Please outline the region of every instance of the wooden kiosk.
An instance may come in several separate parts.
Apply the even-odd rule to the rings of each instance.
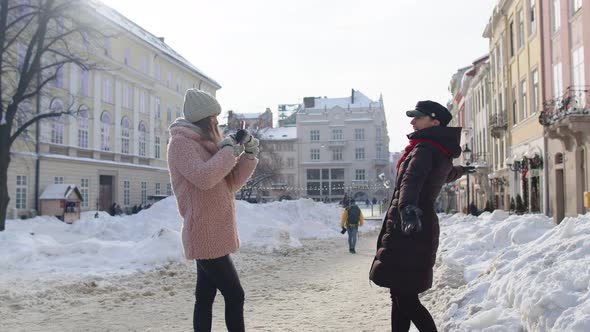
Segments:
[[[42,215],[49,215],[54,216],[63,221],[70,224],[79,219],[80,217],[80,203],[83,199],[81,194],[76,185],[72,184],[51,184],[46,187],[40,198],[40,211]]]

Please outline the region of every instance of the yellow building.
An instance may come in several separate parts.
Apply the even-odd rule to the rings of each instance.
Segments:
[[[86,15],[96,22],[108,28],[110,37],[95,43],[102,45],[93,55],[93,60],[115,70],[87,72],[74,65],[66,65],[40,100],[41,110],[80,109],[78,117],[65,117],[49,119],[40,124],[39,154],[36,152],[35,127],[31,127],[13,146],[8,176],[10,200],[8,218],[32,215],[38,207],[38,197],[49,184],[73,183],[78,186],[83,197],[82,210],[108,210],[113,203],[118,203],[125,211],[135,205],[149,203],[150,196],[171,195],[171,190],[166,158],[166,145],[169,137],[168,125],[181,114],[184,91],[188,88],[197,87],[214,95],[221,85],[203,73],[165,43],[163,38],[158,38],[114,10],[96,1],[88,1]],[[24,106],[35,112],[35,102]]]
[[[493,172],[489,176],[497,201],[503,201],[503,206],[509,207],[512,200],[517,201],[517,196],[521,196],[526,210],[532,212],[544,212],[547,206],[545,201],[546,181],[543,171],[544,142],[542,126],[538,123],[538,116],[542,107],[541,98],[541,45],[538,0],[523,1],[500,0],[494,9],[483,35],[490,40],[490,57],[492,89],[492,117],[490,121],[490,127],[493,138],[492,148]]]

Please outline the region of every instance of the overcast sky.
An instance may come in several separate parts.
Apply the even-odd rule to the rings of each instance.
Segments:
[[[451,76],[457,69],[471,64],[474,60],[487,53],[488,41],[481,36],[497,0],[222,0],[169,0],[165,1],[143,0],[102,0],[156,36],[164,36],[167,43],[205,73],[219,82],[222,86],[217,95],[224,111],[231,109],[241,113],[262,112],[269,106],[275,113],[279,103],[300,103],[305,96],[349,97],[352,87],[376,101],[382,92],[387,117],[391,151],[400,151],[407,143],[406,134],[412,131],[404,111],[413,107],[418,100],[431,99],[444,104],[451,98],[448,87]]]

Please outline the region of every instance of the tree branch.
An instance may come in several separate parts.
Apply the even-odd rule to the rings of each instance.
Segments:
[[[71,111],[55,112],[45,113],[39,114],[30,119],[26,122],[19,128],[18,128],[14,134],[10,136],[9,141],[9,145],[13,145],[11,144],[17,139],[19,135],[23,132],[30,126],[38,121],[39,121],[45,118],[58,117],[62,115],[72,115],[76,113],[75,111]]]

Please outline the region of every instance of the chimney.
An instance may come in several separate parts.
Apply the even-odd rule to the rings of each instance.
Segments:
[[[163,37],[157,37],[163,44],[165,42],[165,38]]]
[[[352,89],[351,96],[351,104],[354,104],[354,97],[355,91],[356,90]]]
[[[315,105],[315,97],[304,97],[303,99],[304,103],[304,107],[307,108],[313,108]]]

